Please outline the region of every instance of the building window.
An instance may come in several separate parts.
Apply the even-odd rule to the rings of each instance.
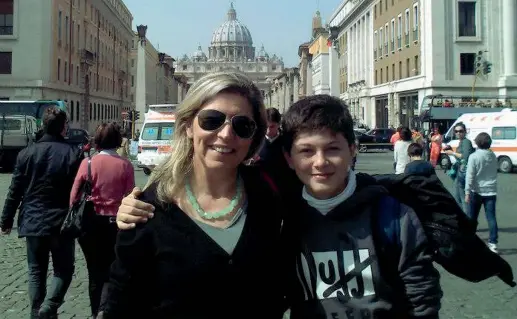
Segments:
[[[386,82],[389,82],[389,66],[386,66]]]
[[[476,2],[472,1],[458,1],[458,35],[461,37],[476,37]]]
[[[374,81],[375,85],[378,85],[378,72],[379,71],[375,70],[375,76]]]
[[[76,66],[76,85],[79,86],[79,66]]]
[[[398,72],[399,79],[402,79],[402,61],[399,61]]]
[[[67,82],[68,65],[68,62],[65,62],[64,65],[64,82]]]
[[[410,17],[410,13],[409,9],[406,9],[405,14],[405,43],[406,47],[409,47],[410,43],[409,42],[409,35]]]
[[[61,61],[58,57],[57,66],[57,80],[59,81],[61,77]]]
[[[377,5],[374,5],[374,10],[373,8],[374,14],[374,19],[378,18],[377,17]]]
[[[0,35],[13,35],[13,0],[2,0],[4,1],[0,1]]]
[[[381,66],[380,71],[379,85],[380,84],[384,82],[382,82],[383,80],[383,69]]]
[[[379,15],[382,15],[383,9],[383,0],[380,0],[379,3]]]
[[[68,47],[69,45],[69,18],[67,15],[65,18],[65,47]]]
[[[388,23],[385,24],[384,35],[384,42],[385,40],[384,47],[384,52],[386,56],[388,56],[389,48],[388,50],[389,33],[389,29]]]
[[[134,87],[134,77],[132,74],[131,79],[131,86]]]
[[[70,66],[70,81],[68,81],[72,84],[73,84],[74,76],[73,77],[74,73],[74,67],[72,63]]]
[[[408,57],[406,60],[406,78],[409,78],[410,76],[410,60]]]
[[[414,58],[414,71],[415,75],[419,75],[420,73],[420,66],[419,57],[417,54]]]
[[[12,52],[0,52],[0,74],[11,74],[12,72]]]
[[[377,59],[377,46],[376,48],[375,44],[378,43],[378,33],[376,30],[374,33],[374,53],[373,51],[374,56],[374,60]]]
[[[392,19],[391,22],[391,30],[390,28],[391,34],[391,50],[393,54],[395,50],[395,19]]]
[[[383,52],[383,29],[382,26],[379,30],[379,44],[378,42],[379,48],[379,57],[382,58]]]
[[[475,73],[475,58],[476,54],[474,53],[461,53],[460,56],[460,74],[463,75],[474,75]]]
[[[58,14],[58,39],[59,45],[62,40],[62,11],[59,11]]]
[[[392,67],[392,81],[395,81],[396,80],[395,69],[395,65],[393,62]]]
[[[401,49],[402,45],[402,15],[398,15],[397,28],[397,48],[400,49]]]
[[[418,3],[415,3],[413,6],[413,41],[418,41],[419,37],[418,35],[419,17],[419,12]]]

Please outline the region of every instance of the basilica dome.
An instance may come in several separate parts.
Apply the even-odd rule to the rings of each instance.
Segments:
[[[247,27],[237,19],[236,11],[232,3],[227,14],[227,20],[213,32],[211,44],[209,51],[209,60],[223,61],[253,60],[255,55],[255,50],[251,34]]]

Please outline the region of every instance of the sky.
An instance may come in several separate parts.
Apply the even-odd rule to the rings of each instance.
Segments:
[[[136,31],[136,25],[144,24],[148,26],[147,36],[154,46],[160,50],[174,57],[180,57],[184,54],[191,55],[200,44],[207,55],[213,31],[226,20],[226,15],[232,1],[223,0],[123,0],[133,15],[133,27]],[[233,0],[238,19],[250,30],[257,52],[263,44],[270,56],[274,54],[283,57],[285,66],[289,67],[298,66],[298,46],[311,39],[311,30],[312,18],[318,9],[321,13],[324,23],[328,22],[332,14],[343,0]]]

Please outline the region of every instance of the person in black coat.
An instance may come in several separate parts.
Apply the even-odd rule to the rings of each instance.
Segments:
[[[297,190],[302,187],[294,172],[289,166],[284,156],[283,145],[283,139],[280,128],[281,122],[281,115],[278,109],[274,108],[268,108],[266,111],[267,126],[266,137],[264,144],[256,158],[256,163],[271,177],[281,190]]]
[[[64,137],[67,131],[67,117],[66,112],[52,107],[46,110],[43,119],[43,129],[44,135],[35,143],[22,150],[18,155],[0,223],[0,230],[3,235],[8,235],[12,229],[16,212],[20,206],[18,218],[18,237],[26,237],[29,283],[29,296],[31,304],[31,318],[57,318],[57,310],[64,300],[65,295],[71,282],[74,271],[75,240],[60,235],[60,230],[69,209],[69,196],[71,188],[82,158],[81,150],[75,146],[68,144]],[[46,285],[49,257],[52,253],[54,273],[53,281],[48,293]]]

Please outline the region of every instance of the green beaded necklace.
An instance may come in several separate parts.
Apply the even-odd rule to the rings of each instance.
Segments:
[[[191,185],[189,180],[186,185],[186,192],[188,200],[190,204],[195,210],[201,218],[210,220],[213,219],[217,219],[225,216],[232,212],[240,201],[242,196],[243,190],[243,183],[241,178],[238,178],[237,183],[237,188],[236,192],[228,206],[221,210],[216,212],[208,212],[204,211],[204,209],[200,207],[199,203],[195,197],[193,193]]]

